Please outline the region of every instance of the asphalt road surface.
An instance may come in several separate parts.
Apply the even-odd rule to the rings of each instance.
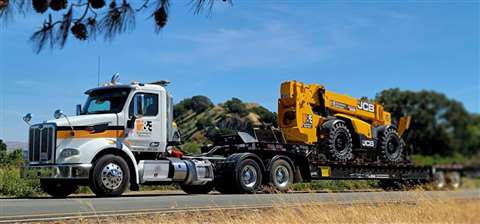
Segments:
[[[221,208],[225,209],[242,208],[264,208],[276,205],[288,206],[298,204],[346,204],[369,203],[400,202],[414,203],[421,198],[439,198],[465,200],[480,200],[480,189],[477,190],[445,191],[433,191],[420,194],[415,192],[368,192],[312,193],[266,194],[236,195],[222,195],[218,194],[200,195],[188,195],[180,193],[161,193],[128,195],[116,198],[96,198],[92,196],[73,197],[65,199],[55,199],[46,197],[26,199],[0,199],[0,223],[6,223],[20,221],[32,221],[53,220],[57,219],[116,215],[143,214],[209,210]]]

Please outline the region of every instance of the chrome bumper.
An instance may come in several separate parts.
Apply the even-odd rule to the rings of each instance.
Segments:
[[[21,169],[21,176],[24,178],[29,178],[52,179],[88,179],[90,170],[92,166],[91,164],[67,164],[63,165],[32,165],[26,166]]]

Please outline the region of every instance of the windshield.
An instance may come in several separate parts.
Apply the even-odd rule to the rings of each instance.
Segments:
[[[113,113],[117,113],[121,112],[124,106],[130,92],[130,89],[126,88],[117,88],[113,89],[109,89],[95,90],[89,93],[89,97],[88,97],[83,109],[82,114],[92,114]]]

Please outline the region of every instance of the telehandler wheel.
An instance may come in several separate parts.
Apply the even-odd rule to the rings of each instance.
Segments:
[[[130,171],[128,166],[126,162],[122,157],[114,155],[108,154],[110,155],[105,155],[96,161],[93,166],[93,171],[91,175],[91,182],[90,186],[92,190],[97,196],[111,197],[120,196],[128,188],[130,181]]]
[[[179,184],[180,187],[185,193],[190,194],[207,194],[212,190],[214,186],[213,182],[208,182],[207,184],[203,185],[186,185],[182,183]]]
[[[404,146],[402,142],[395,129],[390,127],[391,128],[386,128],[384,131],[379,133],[379,141],[378,148],[380,155],[381,160],[388,162],[397,162],[401,161],[403,153]]]
[[[283,159],[278,159],[273,162],[271,166],[269,175],[270,179],[270,184],[275,187],[275,189],[281,192],[287,192],[289,189],[291,184],[293,183],[294,175],[293,169],[287,161]]]
[[[328,155],[331,159],[339,161],[347,161],[353,158],[352,150],[353,146],[353,142],[352,137],[350,131],[346,125],[343,121],[338,121],[329,129],[327,138],[324,143],[328,151]]]
[[[43,191],[55,198],[65,198],[69,195],[75,192],[78,188],[77,184],[70,182],[67,180],[42,179],[41,179],[40,182],[40,186]]]

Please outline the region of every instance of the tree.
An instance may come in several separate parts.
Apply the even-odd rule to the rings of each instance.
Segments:
[[[0,152],[5,151],[7,151],[7,145],[2,141],[4,140],[0,139]]]
[[[214,106],[214,105],[208,97],[199,95],[198,96],[194,96],[191,98],[187,98],[183,100],[174,106],[174,118],[176,119],[187,112],[188,110],[192,110],[196,113],[200,113]]]
[[[407,132],[405,138],[408,144],[412,144],[419,154],[432,155],[436,154],[440,155],[449,156],[455,153],[460,153],[466,155],[471,155],[480,150],[480,141],[478,141],[480,133],[480,123],[478,116],[467,112],[461,103],[453,99],[449,99],[443,94],[432,91],[422,91],[418,92],[408,91],[402,91],[397,88],[395,89],[388,89],[381,92],[376,96],[376,100],[383,104],[386,111],[392,112],[392,121],[397,121],[402,116],[408,115],[412,116],[412,122],[410,128]]]
[[[244,103],[239,99],[235,97],[230,100],[226,101],[224,104],[225,107],[229,113],[236,113],[240,115],[240,116],[244,116],[248,114],[248,112]]]
[[[262,122],[268,124],[272,124],[270,125],[277,126],[278,124],[278,117],[276,113],[270,111],[264,107],[262,106],[258,106],[250,109],[250,111],[259,115]]]
[[[41,28],[33,33],[30,39],[33,43],[35,52],[39,54],[47,45],[51,48],[58,47],[62,49],[65,45],[70,33],[78,40],[82,41],[95,38],[97,33],[103,33],[105,41],[112,41],[117,35],[134,29],[136,15],[142,12],[149,10],[150,18],[154,20],[155,32],[162,30],[167,25],[170,6],[173,0],[61,0],[0,0],[0,18],[6,21],[10,21],[14,13],[24,15],[33,11],[39,14],[45,15]],[[191,0],[192,9],[195,14],[199,14],[206,8],[211,11],[216,1],[214,0]],[[221,0],[225,2],[232,4],[231,0]]]

